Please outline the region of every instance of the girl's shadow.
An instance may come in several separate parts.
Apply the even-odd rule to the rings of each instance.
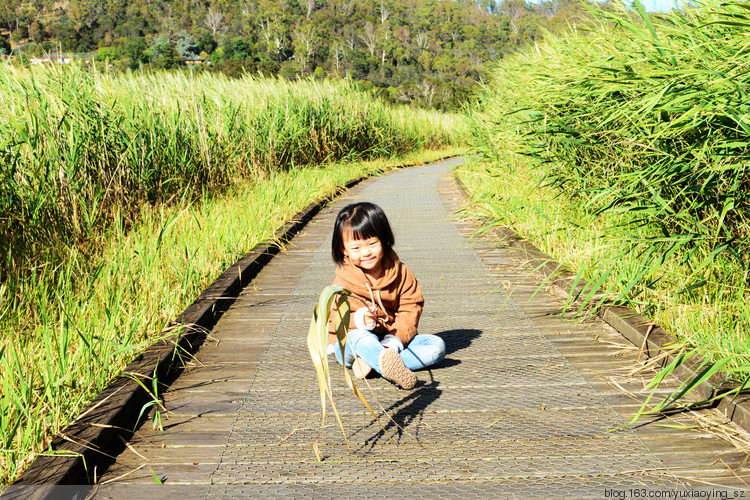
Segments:
[[[443,391],[439,388],[440,382],[434,378],[442,369],[455,367],[460,364],[460,360],[448,357],[458,351],[468,348],[474,340],[481,335],[482,331],[474,329],[458,329],[444,331],[435,334],[443,339],[446,345],[446,358],[438,364],[427,370],[418,372],[420,380],[415,388],[399,400],[384,408],[390,418],[386,415],[379,417],[384,427],[394,441],[399,443],[412,436],[419,443],[420,424],[425,410],[440,397]],[[388,439],[374,420],[370,423],[375,425],[378,430],[372,437],[366,439],[360,451],[370,450],[382,439]]]
[[[440,369],[457,366],[461,361],[458,359],[452,358],[451,355],[469,347],[475,339],[482,335],[482,331],[475,329],[455,329],[451,330],[446,330],[442,332],[434,333],[445,341],[446,349],[446,358],[439,364],[433,368]]]

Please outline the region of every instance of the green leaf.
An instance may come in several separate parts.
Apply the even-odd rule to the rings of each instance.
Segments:
[[[151,470],[151,474],[154,480],[155,484],[160,485],[164,484],[163,483],[163,481],[155,474],[153,470]]]

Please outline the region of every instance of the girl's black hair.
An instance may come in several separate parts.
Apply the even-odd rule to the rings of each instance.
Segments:
[[[337,216],[333,231],[332,246],[332,254],[334,262],[340,266],[344,265],[343,236],[350,233],[356,239],[368,239],[372,237],[378,237],[383,247],[385,256],[389,253],[394,243],[394,236],[386,215],[380,207],[372,203],[366,202],[361,202],[345,206]]]

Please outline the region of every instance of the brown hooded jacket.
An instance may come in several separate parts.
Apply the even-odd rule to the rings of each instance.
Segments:
[[[378,321],[372,332],[382,337],[387,334],[392,334],[398,337],[405,346],[414,338],[424,303],[421,287],[411,271],[399,259],[393,250],[383,258],[383,275],[372,284],[362,269],[351,264],[346,257],[344,266],[337,266],[334,284],[343,286],[353,293],[349,298],[351,312],[350,329],[356,328],[354,321],[354,312],[363,307],[377,306]],[[330,343],[335,342],[333,323],[332,318],[328,325]]]

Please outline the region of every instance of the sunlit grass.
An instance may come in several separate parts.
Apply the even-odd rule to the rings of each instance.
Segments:
[[[750,146],[746,93],[750,80],[746,27],[750,25],[750,11],[741,4],[715,4],[652,18],[643,11],[598,12],[598,24],[577,27],[577,32],[554,38],[501,63],[478,108],[468,114],[474,145],[487,161],[469,164],[461,171],[483,213],[515,229],[593,284],[602,279],[602,289],[610,299],[631,305],[712,360],[732,358],[725,368],[740,381],[750,375],[750,309],[747,303],[750,246],[747,156]]]
[[[48,440],[71,420],[138,352],[166,334],[165,327],[221,272],[257,244],[272,237],[274,231],[292,216],[313,201],[330,194],[349,179],[388,168],[402,162],[431,160],[450,152],[425,152],[397,159],[331,165],[270,173],[255,181],[235,184],[223,197],[206,197],[198,202],[184,202],[171,207],[144,208],[129,230],[116,223],[102,236],[100,257],[87,261],[73,248],[69,248],[70,258],[56,266],[43,267],[21,285],[22,311],[34,311],[23,318],[18,311],[7,311],[0,321],[4,333],[0,343],[0,439],[0,470],[3,484],[7,484],[19,470],[45,448]]]
[[[13,275],[29,261],[47,262],[54,259],[58,243],[77,243],[82,251],[96,246],[97,231],[109,224],[115,211],[127,222],[136,217],[142,204],[171,202],[176,197],[192,199],[203,191],[216,192],[240,178],[250,178],[272,170],[341,160],[389,157],[424,148],[439,148],[455,141],[455,117],[436,113],[396,110],[343,82],[293,82],[249,78],[233,81],[218,75],[186,75],[178,73],[110,76],[68,68],[24,69],[0,64],[0,96],[5,110],[0,120],[0,213],[4,220],[0,230],[0,272]]]
[[[580,206],[548,190],[539,189],[540,171],[527,166],[527,158],[506,156],[505,161],[516,161],[516,167],[506,175],[500,175],[496,164],[488,164],[475,160],[460,169],[459,173],[472,194],[473,212],[512,228],[574,272],[582,271],[584,277],[591,282],[597,280],[604,270],[613,270],[604,287],[610,299],[618,298],[653,319],[681,339],[697,347],[702,354],[716,359],[731,354],[745,356],[750,350],[750,340],[744,332],[744,324],[750,319],[741,280],[737,289],[731,285],[732,276],[725,276],[725,281],[708,282],[700,294],[675,292],[689,287],[692,280],[691,265],[697,265],[696,260],[685,264],[676,259],[670,259],[657,266],[645,266],[638,255],[631,255],[633,240],[621,232],[622,220],[615,221],[579,210]],[[650,286],[641,285],[630,290],[627,297],[618,296],[636,277]],[[726,261],[723,270],[731,269],[733,264]],[[740,356],[734,365],[738,367],[744,365]],[[613,263],[613,256],[622,256],[617,263]]]

